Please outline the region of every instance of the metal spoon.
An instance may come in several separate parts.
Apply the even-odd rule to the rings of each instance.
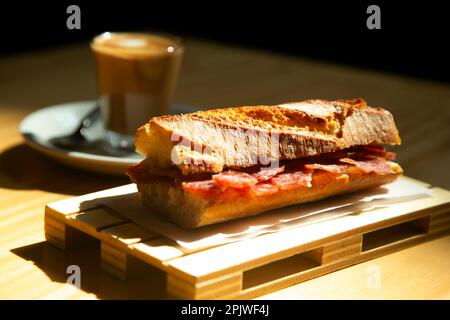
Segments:
[[[87,143],[88,141],[86,137],[86,130],[89,128],[99,120],[101,115],[99,106],[94,107],[81,121],[79,126],[70,134],[63,136],[51,138],[50,142],[55,145],[64,148],[68,148],[83,145]]]

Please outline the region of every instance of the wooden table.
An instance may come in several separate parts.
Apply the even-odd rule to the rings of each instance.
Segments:
[[[121,282],[100,271],[95,249],[69,253],[62,252],[46,244],[43,229],[43,208],[47,202],[127,183],[127,178],[98,175],[66,167],[54,162],[25,146],[17,128],[22,118],[30,112],[50,104],[96,98],[94,66],[87,42],[64,47],[0,58],[0,298],[52,299],[119,298],[162,298],[161,289],[164,280],[157,274],[147,282],[139,281]],[[333,99],[340,98],[363,97],[373,106],[382,106],[394,112],[404,145],[397,149],[400,162],[408,175],[441,187],[450,189],[450,89],[449,85],[305,59],[225,46],[215,43],[186,39],[187,48],[176,98],[177,102],[205,107],[268,104],[313,98]],[[407,299],[411,298],[450,299],[450,236],[442,238],[355,266],[272,293],[261,298],[282,299],[340,298],[347,299]],[[80,265],[82,272],[82,291],[66,283],[66,267],[71,264]]]

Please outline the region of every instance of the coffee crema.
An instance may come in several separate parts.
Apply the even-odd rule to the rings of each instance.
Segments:
[[[134,58],[145,57],[156,55],[176,54],[181,49],[180,40],[174,37],[172,38],[155,35],[134,33],[112,33],[108,32],[103,34],[102,34],[94,39],[91,45],[95,51],[118,56]]]

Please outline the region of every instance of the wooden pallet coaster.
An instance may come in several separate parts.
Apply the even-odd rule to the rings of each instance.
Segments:
[[[59,248],[68,250],[83,243],[81,235],[93,237],[102,242],[100,251],[103,270],[121,279],[129,277],[129,259],[133,257],[166,273],[167,297],[181,299],[247,299],[271,292],[343,268],[446,234],[450,229],[450,191],[434,188],[422,182],[406,177],[401,177],[430,188],[432,196],[388,207],[278,232],[196,251],[191,251],[179,246],[172,240],[142,228],[106,207],[85,208],[80,212],[80,203],[86,200],[129,192],[131,185],[106,190],[49,204],[45,212],[45,234],[48,241]]]

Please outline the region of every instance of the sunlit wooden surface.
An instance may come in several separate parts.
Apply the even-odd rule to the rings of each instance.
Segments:
[[[164,298],[162,291],[164,279],[156,274],[143,281],[120,282],[99,271],[96,248],[75,252],[65,253],[45,244],[43,230],[43,207],[47,202],[127,183],[127,178],[97,175],[65,167],[46,158],[24,145],[17,129],[22,118],[29,112],[51,104],[96,98],[94,65],[86,42],[80,44],[0,58],[0,298],[54,299],[137,298]],[[255,51],[195,40],[186,40],[187,49],[176,98],[177,102],[201,107],[267,104],[314,98],[332,99],[363,96],[371,105],[385,107],[393,112],[403,140],[403,145],[397,149],[400,162],[410,176],[450,190],[450,85],[304,59]],[[415,298],[450,299],[450,236],[439,239],[315,279],[262,297],[273,299],[349,298],[404,299]],[[66,283],[66,267],[72,264],[80,265],[82,272],[81,291]]]

